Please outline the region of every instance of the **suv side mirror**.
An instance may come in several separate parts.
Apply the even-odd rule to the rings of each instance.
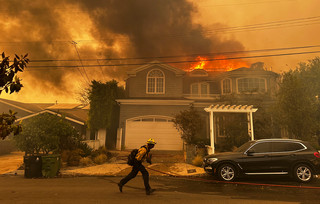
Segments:
[[[253,149],[249,149],[246,153],[248,156],[252,156],[255,152]]]

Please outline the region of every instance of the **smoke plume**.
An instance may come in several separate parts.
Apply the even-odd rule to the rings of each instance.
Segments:
[[[51,1],[35,0],[2,0],[1,5],[1,11],[0,15],[3,20],[0,23],[2,29],[0,44],[1,50],[11,55],[28,53],[31,61],[29,71],[25,71],[25,86],[30,83],[44,90],[53,92],[59,95],[68,94],[82,84],[87,83],[91,80],[106,80],[114,78],[119,81],[123,80],[126,76],[125,72],[134,66],[103,66],[122,63],[126,64],[147,62],[162,56],[178,56],[199,53],[209,53],[241,50],[245,49],[240,42],[229,40],[224,40],[214,35],[207,36],[204,28],[199,24],[193,23],[193,16],[197,14],[197,8],[190,2],[186,0],[62,0]],[[82,68],[82,65],[102,65],[100,66]],[[67,60],[65,61],[43,61],[52,59]],[[124,58],[143,58],[138,60],[129,60]],[[181,60],[176,58],[166,59],[170,61]],[[115,60],[92,60],[94,59],[119,59]]]

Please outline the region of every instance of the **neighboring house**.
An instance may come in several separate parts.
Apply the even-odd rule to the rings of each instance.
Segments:
[[[17,113],[17,122],[21,121],[26,120],[40,114],[47,113],[56,115],[60,117],[62,116],[69,121],[71,125],[77,129],[77,130],[82,136],[86,143],[93,148],[96,149],[101,146],[105,146],[105,135],[99,135],[99,133],[91,133],[88,129],[86,124],[88,119],[88,107],[85,107],[80,104],[65,104],[43,103],[23,103],[15,101],[4,99],[0,99],[0,113],[5,113],[10,111],[8,110],[12,110]]]
[[[157,142],[157,150],[183,150],[183,142],[179,133],[173,124],[172,120],[176,114],[183,110],[187,109],[191,104],[201,112],[206,121],[204,133],[208,139],[210,134],[209,115],[204,109],[214,104],[226,104],[232,97],[237,99],[238,104],[247,104],[247,95],[254,96],[264,96],[264,104],[272,103],[275,91],[278,74],[271,71],[267,71],[261,68],[240,68],[229,72],[207,71],[202,69],[198,69],[188,72],[182,70],[156,61],[128,72],[126,83],[126,90],[127,98],[117,100],[120,105],[120,114],[118,142],[117,147],[123,149],[131,149],[136,148],[145,143],[148,138],[154,138]]]

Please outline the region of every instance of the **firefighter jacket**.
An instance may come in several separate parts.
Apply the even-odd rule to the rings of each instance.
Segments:
[[[149,151],[151,150],[149,150],[147,145],[143,145],[145,146],[140,147],[140,149],[139,149],[137,154],[135,158],[137,161],[141,162],[145,161],[148,156],[149,156]]]

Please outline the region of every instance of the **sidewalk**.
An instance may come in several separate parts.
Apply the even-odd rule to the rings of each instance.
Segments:
[[[205,173],[203,168],[184,163],[183,153],[177,152],[156,152],[156,150],[153,154],[153,164],[151,165],[144,163],[149,172],[151,176],[155,175],[160,176],[193,176],[200,175]],[[101,165],[97,165],[85,167],[65,167],[60,170],[61,176],[123,176],[128,174],[131,170],[131,166],[126,164],[126,158],[129,152],[125,151],[117,151],[117,156],[113,158],[107,163]],[[15,152],[8,155],[0,156],[0,175],[24,175],[24,170],[17,170],[23,163],[23,157],[24,153],[20,152]]]

